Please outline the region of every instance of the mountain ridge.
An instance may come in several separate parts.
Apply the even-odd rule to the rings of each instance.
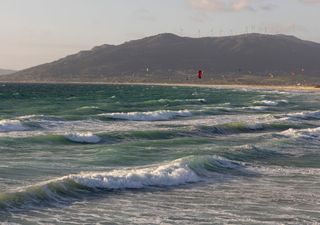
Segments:
[[[261,34],[255,33],[221,37],[205,37],[199,38],[183,37],[169,33],[164,33],[126,42],[119,45],[103,45],[62,58],[53,62],[44,64],[23,70],[6,77],[10,81],[56,81],[67,82],[71,81],[110,82],[142,82],[146,81],[165,82],[188,82],[194,79],[193,74],[199,69],[205,70],[207,81],[220,79],[226,76],[234,76],[234,80],[245,75],[264,77],[279,76],[289,79],[291,75],[308,75],[319,79],[320,72],[320,44],[315,42],[302,40],[294,36],[280,34],[276,35]]]

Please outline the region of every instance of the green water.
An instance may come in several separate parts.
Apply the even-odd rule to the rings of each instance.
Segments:
[[[0,91],[0,221],[21,224],[223,224],[320,224],[319,186],[320,176],[320,92],[286,92],[278,90],[217,89],[213,88],[122,85],[2,84]]]

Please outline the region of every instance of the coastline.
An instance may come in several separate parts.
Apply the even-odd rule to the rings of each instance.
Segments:
[[[259,90],[263,89],[268,90],[275,90],[298,91],[320,91],[320,87],[310,86],[299,86],[287,85],[289,86],[283,85],[256,85],[234,84],[201,84],[197,83],[193,84],[189,83],[163,83],[141,82],[14,82],[0,81],[0,84],[70,84],[93,85],[135,85],[156,86],[189,87],[203,87],[207,88],[226,89],[244,89]]]

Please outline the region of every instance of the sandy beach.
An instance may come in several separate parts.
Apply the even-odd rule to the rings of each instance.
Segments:
[[[260,90],[264,89],[275,90],[298,91],[320,91],[320,87],[312,86],[299,86],[287,85],[289,86],[283,85],[250,85],[228,84],[201,84],[193,83],[195,84],[187,83],[163,83],[141,82],[87,82],[20,82],[18,83],[25,84],[29,84],[27,83],[34,84],[79,84],[84,85],[88,84],[88,85],[92,84],[101,85],[145,85],[162,86],[166,86],[189,87],[203,87],[207,88],[226,89],[246,89],[255,90],[253,89]],[[16,82],[11,82],[1,81],[0,83],[4,84],[9,83],[14,83]]]

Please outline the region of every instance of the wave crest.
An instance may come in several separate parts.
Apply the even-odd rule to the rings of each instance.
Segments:
[[[77,132],[73,133],[69,133],[64,135],[64,137],[70,141],[80,143],[90,143],[95,144],[93,143],[98,143],[102,140],[101,139],[99,136],[95,135],[90,132],[81,133]]]
[[[300,129],[293,129],[291,128],[287,130],[280,133],[280,134],[285,136],[289,138],[300,138],[310,140],[320,141],[320,127],[316,128]]]
[[[0,120],[0,132],[4,132],[19,131],[24,131],[28,129],[24,126],[23,125],[19,120]]]
[[[320,111],[304,111],[306,112],[292,113],[287,115],[289,118],[294,119],[313,120],[311,119],[320,119]]]
[[[158,110],[160,111],[146,112],[133,112],[123,113],[125,112],[117,113],[108,113],[100,114],[100,116],[104,116],[115,119],[129,120],[134,121],[156,121],[169,120],[173,119],[177,117],[187,117],[192,115],[192,113],[188,110],[171,111],[167,110]]]
[[[284,100],[279,100],[275,101],[267,100],[255,101],[254,104],[266,106],[276,106],[280,104],[287,104],[288,102],[289,101],[282,99]]]
[[[39,205],[39,202],[58,202],[67,200],[69,198],[76,197],[82,194],[102,189],[107,190],[130,189],[136,189],[152,187],[163,187],[176,186],[191,183],[195,183],[218,174],[221,180],[221,175],[237,175],[245,173],[246,166],[244,164],[229,160],[225,158],[217,156],[192,156],[183,158],[167,163],[147,167],[129,168],[109,171],[107,172],[86,172],[78,174],[73,174],[69,175],[30,186],[17,192],[7,193],[0,193],[0,208],[15,208],[26,203]]]

